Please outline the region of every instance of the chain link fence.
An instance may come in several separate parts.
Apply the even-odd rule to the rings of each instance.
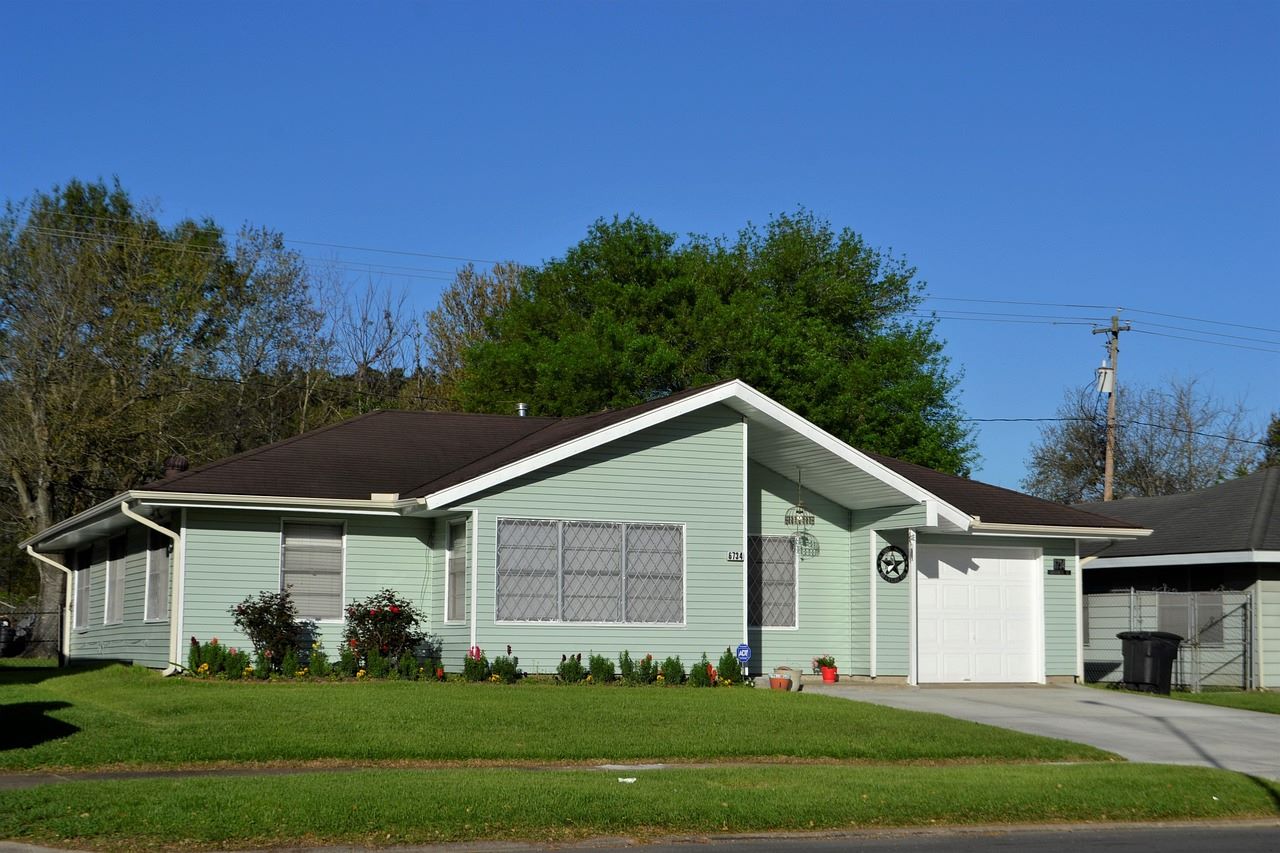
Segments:
[[[39,610],[35,598],[28,601],[13,603],[0,601],[0,657],[57,658],[59,654],[62,610],[46,611]]]
[[[1163,631],[1183,637],[1171,676],[1175,688],[1199,692],[1205,688],[1251,689],[1255,684],[1253,644],[1253,611],[1251,594],[1244,592],[1179,592],[1130,590],[1122,592],[1088,594],[1084,596],[1084,666],[1086,682],[1116,683],[1122,680],[1123,667],[1122,644],[1116,634],[1125,631]]]

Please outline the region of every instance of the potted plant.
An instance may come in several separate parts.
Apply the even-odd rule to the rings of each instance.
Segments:
[[[812,665],[815,672],[820,672],[822,676],[822,680],[827,683],[834,683],[837,679],[837,670],[834,658],[830,655],[821,655],[813,658]]]

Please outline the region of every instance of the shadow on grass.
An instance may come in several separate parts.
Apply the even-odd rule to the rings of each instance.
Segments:
[[[78,663],[60,667],[54,662],[38,665],[4,666],[0,665],[0,687],[5,685],[34,684],[47,680],[105,668],[123,663],[127,665],[127,661],[96,660],[90,662]]]
[[[67,701],[19,703],[0,706],[0,751],[35,747],[44,743],[69,736],[79,731],[78,727],[49,716],[48,712],[72,707]]]

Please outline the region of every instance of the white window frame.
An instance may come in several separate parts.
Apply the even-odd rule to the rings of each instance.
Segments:
[[[524,516],[504,515],[495,517],[495,537],[493,586],[494,590],[492,619],[494,624],[532,626],[577,627],[639,627],[659,629],[683,629],[687,627],[688,613],[688,538],[687,525],[683,522],[651,520],[640,521],[636,520],[622,521],[614,519],[565,518],[550,518],[543,516]],[[628,621],[606,622],[543,620],[498,620],[497,615],[497,529],[503,520],[525,521],[653,526],[667,526],[679,528],[681,535],[681,607],[682,619],[678,622],[636,622]]]
[[[103,625],[117,625],[123,623],[124,619],[126,582],[125,577],[125,570],[128,553],[128,539],[124,534],[107,539],[107,550],[105,562],[105,571],[103,617]],[[111,615],[113,597],[118,597],[119,611],[118,618],[112,620]],[[112,551],[116,543],[122,543],[122,554],[117,558],[112,558]]]
[[[801,590],[800,577],[800,560],[799,549],[795,541],[795,537],[782,534],[763,534],[748,537],[748,550],[750,546],[750,540],[754,538],[763,539],[787,539],[792,541],[793,570],[793,625],[787,626],[750,625],[749,627],[767,632],[792,632],[800,630],[800,594]],[[746,555],[748,562],[747,570],[750,571],[750,554],[749,550]]]
[[[144,591],[144,621],[154,623],[168,622],[169,617],[169,585],[172,581],[173,567],[172,563],[173,545],[172,540],[154,531],[149,531],[146,541],[146,552],[147,558]],[[153,547],[153,542],[163,540],[165,547],[160,551],[165,562],[164,570],[165,590],[158,600],[163,603],[163,615],[157,615],[151,612],[151,599],[152,587],[159,573],[155,565],[157,551]]]
[[[279,592],[284,592],[285,556],[285,541],[284,528],[286,524],[326,525],[339,527],[341,531],[341,557],[340,580],[341,590],[338,603],[338,615],[333,617],[316,618],[308,614],[298,613],[300,619],[321,624],[342,624],[345,620],[345,611],[347,599],[347,523],[345,519],[326,517],[321,518],[311,517],[281,517],[279,531],[279,566],[277,588]]]
[[[446,525],[444,579],[445,583],[444,606],[444,624],[466,624],[468,611],[466,592],[466,588],[469,565],[469,538],[467,534],[467,518],[449,520]],[[451,616],[455,592],[452,565],[455,552],[453,545],[455,541],[454,534],[456,528],[462,528],[460,551],[463,563],[461,575],[461,616]]]
[[[76,631],[83,632],[88,630],[91,604],[91,598],[92,547],[75,550],[73,559],[76,567],[76,580],[74,594],[73,626]]]

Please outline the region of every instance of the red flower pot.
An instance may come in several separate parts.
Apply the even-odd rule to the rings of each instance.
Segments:
[[[837,681],[837,667],[820,667],[823,682],[828,683],[833,683]]]

